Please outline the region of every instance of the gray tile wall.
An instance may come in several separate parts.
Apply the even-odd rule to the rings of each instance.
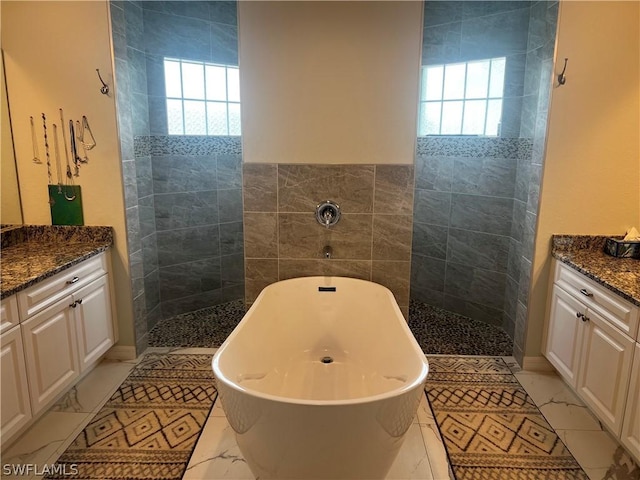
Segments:
[[[163,57],[169,57],[234,65],[238,64],[236,1],[197,2],[150,1],[141,3],[144,28],[140,40],[145,53],[144,62],[147,73],[146,94],[148,101],[148,129],[144,134],[151,135],[140,149],[148,148],[152,174],[151,183],[154,197],[155,245],[150,245],[157,253],[157,273],[155,279],[163,318],[243,297],[243,252],[241,156],[239,140],[220,137],[167,137]]]
[[[242,158],[240,153],[215,153],[218,137],[203,137],[199,143],[208,146],[206,155],[176,154],[172,146],[183,142],[162,141],[155,137],[152,142],[152,179],[154,194],[154,218],[156,227],[158,280],[162,317],[166,318],[212,305],[243,298],[244,292],[242,206]]]
[[[452,63],[506,56],[505,87],[501,136],[506,137],[519,137],[521,113],[523,106],[524,74],[526,65],[531,2],[527,1],[425,1],[422,65]]]
[[[480,138],[452,144],[436,138],[427,137],[418,139],[418,153],[416,160],[416,181],[413,232],[411,286],[411,297],[491,324],[502,326],[505,292],[509,286],[508,280],[509,254],[511,246],[511,235],[514,228],[515,190],[518,164],[532,149],[519,139]]]
[[[523,103],[521,135],[532,139],[532,153],[527,159],[519,163],[516,201],[518,205],[520,223],[517,234],[512,235],[512,248],[509,255],[509,262],[513,267],[509,274],[513,288],[509,291],[508,300],[509,309],[505,308],[505,324],[510,325],[513,330],[514,346],[514,356],[522,365],[527,327],[527,310],[537,218],[547,126],[549,104],[553,75],[553,61],[558,14],[558,1],[539,1],[532,2],[527,50],[527,58],[525,74],[525,87]]]
[[[370,280],[387,286],[394,294],[404,314],[408,315],[411,245],[413,213],[414,167],[407,165],[333,165],[245,164],[243,168],[244,204],[246,301],[251,304],[263,288],[276,281],[300,276],[323,275],[340,275]],[[315,218],[315,208],[318,203],[329,198],[341,206],[342,217],[337,224],[328,229],[318,224]],[[323,249],[327,244],[333,248],[333,257],[328,260],[323,257]]]
[[[167,56],[232,64],[237,64],[236,2],[114,2],[110,3],[116,70],[116,96],[121,145],[135,320],[136,350],[141,353],[147,346],[147,332],[163,317],[233,298],[242,298],[243,285],[239,140],[233,139],[167,139],[166,130],[162,57]],[[196,178],[185,169],[191,161],[207,170]],[[161,176],[168,166],[170,173],[165,182]],[[218,157],[230,150],[237,156]],[[206,185],[206,178],[215,178],[214,184]],[[171,254],[167,253],[169,246],[178,247]],[[194,250],[185,254],[185,245]],[[183,239],[184,243],[176,244],[176,239]]]
[[[411,288],[412,297],[503,327],[514,340],[514,354],[521,363],[526,332],[527,308],[548,113],[558,10],[558,1],[519,2],[448,2],[426,1],[423,64],[442,63],[507,55],[505,95],[512,99],[505,102],[502,136],[507,138],[430,137],[418,139],[416,163],[416,181]]]
[[[145,97],[140,93],[146,91],[146,74],[144,68],[140,63],[142,53],[139,49],[139,33],[142,28],[142,10],[138,2],[110,2],[110,8],[115,59],[115,91],[119,130],[125,195],[127,235],[133,298],[135,344],[137,353],[143,352],[147,346],[148,320],[154,317],[147,314],[156,308],[155,313],[160,312],[154,301],[155,295],[152,282],[153,272],[148,270],[145,260],[144,244],[149,243],[153,229],[149,222],[149,193],[138,180],[138,170],[144,166],[135,155],[134,144],[134,136],[148,130],[148,118]]]
[[[434,138],[417,143],[415,205],[413,199],[413,171],[391,166],[341,166],[348,170],[330,172],[341,190],[329,185],[308,192],[308,201],[281,179],[311,173],[284,165],[246,165],[244,183],[244,213],[242,207],[239,141],[219,138],[214,148],[202,137],[167,137],[163,93],[162,55],[225,63],[237,63],[237,36],[235,2],[111,2],[117,89],[117,101],[124,176],[137,350],[146,349],[146,333],[161,316],[163,295],[167,300],[167,313],[177,313],[242,295],[244,276],[247,280],[246,299],[250,302],[264,285],[280,279],[319,273],[341,274],[371,279],[391,287],[406,312],[411,271],[411,296],[493,323],[501,324],[516,338],[515,355],[521,354],[526,330],[526,308],[545,136],[558,2],[425,2],[424,63],[440,63],[507,54],[506,100],[503,137],[523,136],[532,139]],[[331,233],[304,219],[310,204],[332,195],[342,195],[349,207],[341,224]],[[210,179],[215,168],[216,185],[206,183],[207,175],[194,178],[183,167],[190,162],[205,167]],[[329,263],[317,256],[325,242],[333,242],[335,258]],[[220,187],[220,173],[232,165],[229,186]],[[355,189],[344,187],[346,177],[363,182]],[[191,183],[195,189],[172,190],[176,182]],[[278,201],[278,195],[291,196],[296,206]],[[181,254],[185,245],[192,245],[198,255]],[[180,255],[168,253],[171,245],[180,246]],[[328,166],[309,166],[316,176],[316,168],[336,168]],[[249,257],[243,263],[242,243]],[[300,249],[304,239],[312,246]],[[242,214],[246,225],[243,240]]]
[[[235,1],[143,1],[144,34],[142,40],[146,57],[148,80],[149,129],[152,135],[167,135],[166,111],[163,58],[168,57],[238,66],[237,27],[237,7]]]

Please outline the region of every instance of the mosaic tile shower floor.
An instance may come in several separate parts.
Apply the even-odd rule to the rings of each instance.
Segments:
[[[498,327],[479,321],[436,307],[411,299],[408,324],[423,351],[427,354],[460,355],[509,356],[513,354],[513,341],[504,330]]]
[[[220,346],[242,318],[245,313],[244,301],[239,300],[226,303],[175,316],[168,319],[161,320],[149,333],[149,347],[199,347],[208,348]]]
[[[512,354],[512,341],[502,329],[435,307],[416,301],[411,301],[408,323],[423,351],[428,354],[508,356]],[[149,345],[153,347],[202,347],[207,348],[220,346],[242,318],[245,312],[244,303],[240,300],[227,303],[176,316],[159,322],[149,333]]]

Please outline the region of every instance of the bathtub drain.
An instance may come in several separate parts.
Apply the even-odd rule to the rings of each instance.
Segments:
[[[329,356],[326,356],[321,358],[321,362],[325,364],[329,364],[333,362],[333,358]]]

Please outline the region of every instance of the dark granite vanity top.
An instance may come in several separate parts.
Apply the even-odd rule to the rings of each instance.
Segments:
[[[11,229],[3,229],[1,236],[2,247],[1,254],[0,283],[1,291],[0,298],[5,298],[38,282],[102,252],[113,244],[113,227],[89,226],[67,226],[27,225]]]
[[[603,249],[607,236],[553,235],[552,240],[552,256],[576,270],[584,274],[595,281],[634,304],[640,306],[640,260],[629,258],[616,258],[605,253]]]

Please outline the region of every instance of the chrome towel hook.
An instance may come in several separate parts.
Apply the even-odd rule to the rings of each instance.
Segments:
[[[564,85],[566,82],[566,76],[565,74],[567,66],[568,60],[568,58],[565,58],[564,62],[564,66],[562,72],[557,76],[559,85]]]
[[[100,81],[102,83],[102,87],[100,88],[100,92],[105,95],[108,95],[109,93],[109,87],[104,81],[101,76],[98,68],[96,68],[96,71]]]

